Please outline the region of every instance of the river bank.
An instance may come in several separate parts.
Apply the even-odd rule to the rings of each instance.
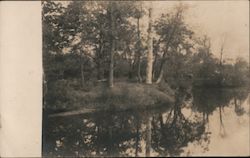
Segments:
[[[174,91],[165,84],[150,85],[138,83],[121,82],[117,82],[112,88],[107,87],[104,83],[95,86],[89,90],[85,91],[81,89],[75,89],[72,85],[67,85],[63,86],[64,88],[60,85],[61,89],[53,88],[56,93],[56,97],[53,93],[48,95],[53,96],[54,100],[49,102],[45,107],[46,111],[50,111],[50,113],[59,113],[63,112],[78,113],[83,113],[103,110],[107,110],[111,109],[119,111],[123,110],[152,108],[162,106],[166,106],[170,105],[174,103]]]

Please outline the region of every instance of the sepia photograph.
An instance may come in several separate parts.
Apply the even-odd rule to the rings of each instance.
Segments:
[[[250,156],[250,92],[249,21],[249,1],[157,1],[82,1],[42,1],[42,87],[43,92],[42,117],[42,157],[149,157],[198,156]]]

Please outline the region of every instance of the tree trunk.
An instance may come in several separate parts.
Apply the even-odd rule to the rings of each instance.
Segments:
[[[166,59],[164,59],[166,57],[163,57],[163,61],[162,62],[160,66],[160,72],[157,80],[156,81],[157,84],[160,83],[164,75],[164,71],[163,68],[166,61]]]
[[[140,25],[139,27],[140,23],[140,17],[138,17],[137,22],[137,29],[138,43],[138,52],[137,53],[138,57],[137,55],[138,60],[137,75],[139,82],[142,82],[141,71],[141,49],[140,51],[141,47],[141,43],[140,30]]]
[[[81,52],[81,58],[80,56],[81,59],[80,60],[81,64],[80,62],[80,67],[81,71],[80,69],[81,75],[81,85],[80,83],[82,89],[84,85],[84,71],[83,60],[83,56]]]
[[[152,30],[152,5],[150,5],[149,12],[149,18],[148,39],[148,46],[147,61],[146,76],[146,83],[148,84],[152,84],[152,77],[153,61],[153,45]]]
[[[102,79],[101,64],[100,64],[100,61],[97,62],[97,79],[100,80]],[[100,60],[100,59],[99,59]]]
[[[111,28],[111,43],[110,58],[109,76],[109,87],[111,87],[112,89],[113,85],[113,74],[114,68],[113,70],[114,65],[114,61],[113,57],[114,59],[115,43],[115,24],[114,13],[113,9],[114,11],[114,7],[115,3],[114,2],[110,2],[110,12]]]
[[[129,67],[128,78],[131,79],[132,79],[133,75],[133,62],[131,58],[129,61]]]
[[[156,81],[157,84],[160,83],[163,77],[164,73],[163,69],[160,69],[160,73],[158,79]]]
[[[103,42],[102,37],[103,39],[102,34],[101,32],[100,34],[99,49],[97,60],[97,79],[100,80],[103,78],[103,74],[101,66],[102,66],[102,58],[103,54],[102,56],[103,52]]]
[[[112,41],[112,46],[110,54],[110,61],[109,76],[109,87],[113,87],[113,72],[114,70],[113,69],[114,65],[113,67],[114,63],[114,59],[113,58],[114,48],[113,43]]]
[[[141,71],[141,59],[139,55],[138,62],[138,67],[137,74],[139,82],[142,82]]]
[[[163,129],[164,123],[163,122],[163,118],[162,114],[159,114],[160,125],[161,129]]]
[[[155,75],[157,63],[158,57],[157,59],[158,56],[156,52],[155,57],[153,64],[152,77],[153,82],[154,81],[156,77],[156,73]],[[157,50],[156,49],[156,51],[157,51]]]
[[[220,67],[220,73],[219,86],[222,86],[223,82],[223,65],[222,61],[223,59],[222,60],[223,56],[223,46],[221,47],[220,58],[220,63],[219,61]]]
[[[130,48],[128,43],[126,43],[127,47],[127,49],[125,51],[125,60],[128,60],[129,62],[129,66],[128,79],[132,79],[133,75],[134,65],[132,57],[132,53],[130,52],[132,52]]]

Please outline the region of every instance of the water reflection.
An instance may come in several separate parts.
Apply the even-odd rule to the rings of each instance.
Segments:
[[[194,89],[193,92],[193,97],[194,95],[193,102],[193,110],[199,112],[203,114],[203,119],[207,124],[209,121],[209,117],[217,108],[219,112],[220,128],[220,134],[222,137],[225,136],[225,129],[223,121],[223,114],[224,107],[229,106],[234,103],[234,109],[235,113],[239,116],[243,115],[246,112],[242,106],[242,102],[246,100],[248,95],[248,90],[246,89],[241,88],[235,89],[216,89],[210,88],[212,89]]]
[[[165,107],[155,110],[132,111],[122,112],[109,111],[84,115],[66,117],[48,118],[44,117],[43,146],[43,155],[46,156],[177,156],[182,154],[187,151],[192,153],[190,145],[195,143],[202,148],[204,153],[209,150],[209,144],[212,138],[211,130],[208,128],[215,125],[208,120],[213,119],[218,119],[220,123],[220,135],[225,138],[224,109],[227,106],[238,118],[247,114],[249,118],[249,112],[242,106],[248,95],[247,89],[194,89],[189,97],[186,93],[178,93],[175,105]],[[218,118],[212,113],[219,113]],[[192,114],[187,114],[188,109]]]

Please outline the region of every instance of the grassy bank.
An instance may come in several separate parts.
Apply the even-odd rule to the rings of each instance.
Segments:
[[[174,92],[166,84],[154,85],[149,85],[137,83],[130,83],[125,81],[116,83],[113,88],[109,88],[105,83],[100,83],[94,86],[90,89],[82,89],[76,86],[73,82],[65,81],[61,81],[58,83],[53,85],[48,91],[45,109],[56,112],[65,111],[77,110],[84,109],[95,109],[99,110],[102,109],[104,110],[111,109],[123,110],[132,109],[151,108],[159,106],[168,106],[174,102]]]

